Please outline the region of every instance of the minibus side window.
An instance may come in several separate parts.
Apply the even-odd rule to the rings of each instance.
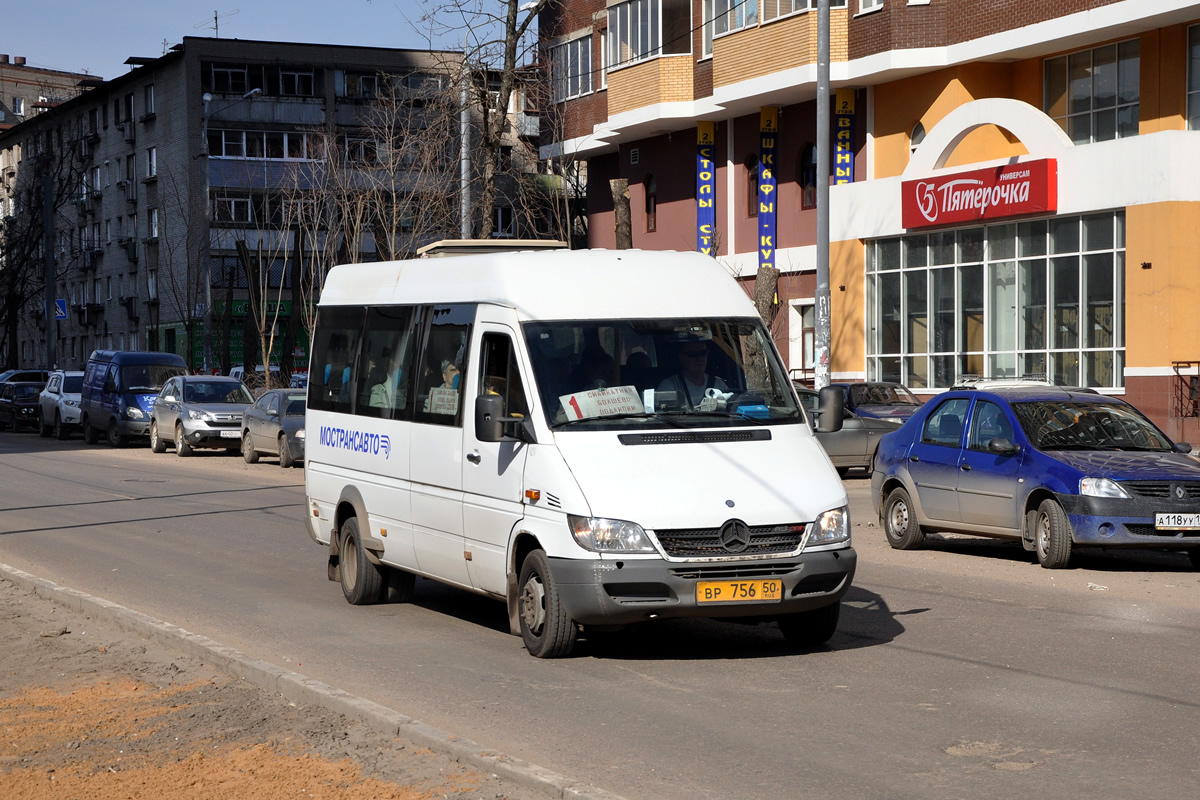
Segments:
[[[420,315],[417,308],[402,305],[368,308],[360,362],[366,366],[360,373],[364,376],[358,386],[359,395],[356,411],[359,415],[403,420],[407,415],[412,365]]]
[[[489,333],[482,338],[482,365],[479,394],[494,394],[503,397],[503,415],[526,417],[529,413],[527,398],[524,390],[511,339],[506,335]]]
[[[436,305],[428,309],[428,327],[418,363],[422,374],[417,380],[417,397],[413,406],[414,418],[419,422],[462,427],[462,381],[468,366],[467,359],[472,323],[475,316],[475,305]]]
[[[309,379],[308,408],[350,414],[353,406],[356,357],[360,342],[365,313],[362,307],[320,307],[313,342]]]

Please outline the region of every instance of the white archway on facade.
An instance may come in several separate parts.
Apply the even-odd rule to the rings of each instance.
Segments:
[[[957,146],[973,131],[986,125],[995,125],[1012,133],[1026,148],[1033,158],[1060,158],[1073,143],[1060,126],[1040,110],[1025,102],[1009,98],[987,98],[969,102],[953,110],[928,131],[924,139],[916,149],[903,173],[904,178],[921,176],[944,167]]]

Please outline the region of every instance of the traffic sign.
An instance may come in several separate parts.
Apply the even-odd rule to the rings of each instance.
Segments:
[[[68,317],[68,308],[66,299],[55,299],[55,320],[66,320]]]

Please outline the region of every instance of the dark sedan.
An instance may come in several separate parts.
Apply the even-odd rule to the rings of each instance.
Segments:
[[[816,436],[841,476],[845,477],[850,469],[861,468],[869,474],[874,454],[880,438],[885,434],[895,431],[897,426],[893,422],[861,416],[847,408],[843,413],[842,429],[835,432],[817,432]],[[807,415],[814,425],[819,408],[819,393],[802,385],[796,387],[801,403]]]
[[[305,445],[305,392],[288,389],[275,389],[264,393],[245,413],[242,434],[242,452],[246,463],[255,463],[261,454],[279,455],[280,467],[287,468],[304,459]]]
[[[11,427],[14,431],[24,427],[35,428],[38,423],[39,396],[45,386],[44,382],[13,381],[4,383],[0,389],[0,430]]]

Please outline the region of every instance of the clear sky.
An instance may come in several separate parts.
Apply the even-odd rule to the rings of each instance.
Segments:
[[[159,57],[166,48],[181,42],[184,36],[228,38],[422,49],[431,47],[426,36],[418,32],[419,16],[428,3],[417,0],[165,0],[0,0],[0,53],[26,57],[29,66],[88,73],[109,80],[130,70],[123,62],[130,56]],[[454,43],[434,42],[432,46],[441,49],[455,48]]]

